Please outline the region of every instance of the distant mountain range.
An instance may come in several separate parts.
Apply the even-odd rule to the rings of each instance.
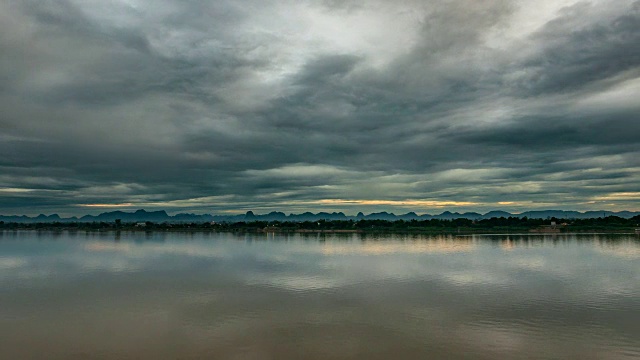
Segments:
[[[631,218],[640,214],[640,212],[622,211],[618,212],[604,211],[590,211],[584,212],[557,210],[529,211],[517,214],[501,211],[491,211],[485,214],[473,212],[459,213],[446,211],[440,214],[434,215],[426,214],[418,215],[414,212],[398,215],[386,212],[373,213],[365,215],[361,212],[354,216],[348,216],[341,212],[334,212],[330,213],[324,212],[315,213],[307,212],[300,214],[286,214],[282,212],[271,212],[267,214],[257,215],[250,211],[245,214],[237,215],[220,215],[202,214],[202,215],[182,213],[171,216],[164,211],[146,211],[141,209],[134,212],[113,211],[103,213],[97,216],[89,215],[79,217],[61,218],[58,214],[46,215],[42,214],[36,217],[20,216],[0,216],[0,221],[9,222],[31,223],[70,222],[113,222],[118,219],[125,223],[130,222],[144,222],[148,221],[158,223],[167,222],[172,223],[195,222],[231,222],[272,221],[292,221],[296,222],[326,220],[358,220],[362,219],[371,220],[411,220],[450,219],[463,218],[475,220],[497,217],[522,217],[547,219],[553,217],[560,219],[594,218],[612,216],[616,216],[624,218]]]

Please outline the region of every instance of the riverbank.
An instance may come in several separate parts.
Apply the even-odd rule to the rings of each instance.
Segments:
[[[222,233],[279,234],[405,234],[428,235],[511,235],[516,234],[523,235],[557,235],[580,234],[635,234],[640,236],[633,228],[623,229],[590,228],[577,230],[566,229],[562,231],[549,232],[545,231],[536,231],[536,229],[472,229],[389,229],[385,228],[373,229],[342,230],[336,229],[260,229],[250,228],[216,229],[201,227],[144,228],[140,227],[106,228],[84,227],[17,227],[13,228],[0,228],[0,232],[5,231],[29,231],[61,233],[66,232],[104,233],[113,232],[120,232],[127,233],[131,232],[148,233],[158,232],[173,233]]]
[[[636,218],[626,219],[614,216],[604,218],[563,220],[555,219],[533,219],[508,217],[486,219],[477,221],[462,218],[443,220],[436,219],[419,221],[415,220],[406,221],[402,220],[391,221],[385,220],[365,220],[355,221],[327,220],[296,222],[265,221],[222,223],[210,222],[172,223],[164,222],[160,223],[146,222],[127,223],[117,220],[113,222],[72,222],[8,223],[0,222],[0,230],[34,230],[57,231],[136,231],[147,232],[151,231],[168,232],[201,231],[212,232],[247,233],[395,233],[422,234],[503,234],[520,233],[543,234],[588,233],[635,233],[639,227],[640,219]]]

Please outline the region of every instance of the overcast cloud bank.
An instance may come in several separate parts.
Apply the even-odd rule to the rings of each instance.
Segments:
[[[574,1],[457,0],[453,1],[325,1],[85,0],[0,0],[0,213],[76,215],[113,209],[161,209],[202,213],[288,211],[352,211],[435,212],[439,209],[485,212],[497,208],[519,212],[535,208],[640,210],[640,1],[612,0]]]

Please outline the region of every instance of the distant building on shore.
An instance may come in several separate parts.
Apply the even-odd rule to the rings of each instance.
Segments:
[[[539,227],[534,229],[530,229],[529,232],[534,233],[559,233],[561,232],[557,225],[555,221],[551,221],[550,225],[543,225]],[[567,223],[562,223],[561,225],[562,227],[567,226]]]

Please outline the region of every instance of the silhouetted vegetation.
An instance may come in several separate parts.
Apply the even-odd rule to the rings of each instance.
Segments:
[[[404,232],[427,233],[507,233],[535,231],[540,232],[632,232],[640,226],[640,215],[627,219],[615,216],[601,218],[581,219],[537,219],[513,217],[497,217],[479,220],[472,220],[463,218],[453,219],[409,220],[328,220],[293,222],[285,221],[268,221],[205,223],[156,223],[152,222],[136,223],[125,223],[118,219],[113,222],[64,222],[30,223],[0,222],[0,229],[9,230],[73,230],[96,231],[122,230],[135,231],[208,231],[231,232],[313,232],[317,231],[330,232]]]

